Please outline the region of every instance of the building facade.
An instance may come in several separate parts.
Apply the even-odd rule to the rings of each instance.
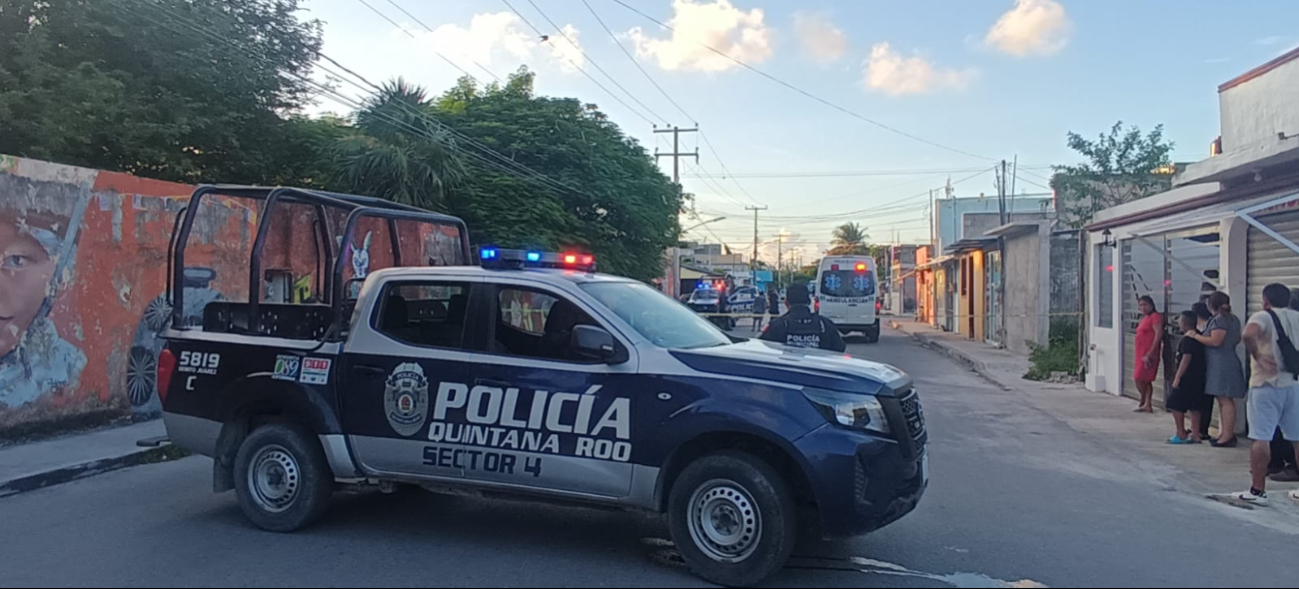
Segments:
[[[1088,389],[1120,395],[1135,395],[1133,342],[1138,321],[1137,296],[1150,295],[1165,318],[1165,357],[1155,387],[1160,399],[1171,375],[1172,353],[1180,336],[1173,327],[1175,316],[1218,290],[1231,295],[1236,313],[1243,316],[1261,309],[1261,289],[1270,282],[1299,286],[1299,92],[1299,50],[1292,51],[1219,87],[1222,136],[1209,159],[1189,165],[1175,177],[1172,191],[1101,211],[1087,228],[1087,331],[1090,344],[1086,361]]]

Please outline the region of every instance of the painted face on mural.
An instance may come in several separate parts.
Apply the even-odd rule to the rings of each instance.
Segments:
[[[49,291],[49,283],[55,274],[55,262],[32,231],[11,218],[7,220],[0,219],[0,356],[4,356],[18,347],[18,343],[36,317]]]
[[[48,294],[55,267],[54,261],[33,230],[23,225],[18,220],[0,218],[0,358],[16,349],[24,334],[35,319]]]

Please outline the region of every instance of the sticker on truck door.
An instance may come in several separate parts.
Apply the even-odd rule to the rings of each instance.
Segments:
[[[328,383],[329,372],[332,364],[332,360],[324,358],[304,358],[302,363],[299,381],[304,384],[319,385],[324,385]]]

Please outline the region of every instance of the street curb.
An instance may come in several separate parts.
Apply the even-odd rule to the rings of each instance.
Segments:
[[[124,455],[96,460],[21,477],[6,481],[0,482],[0,498],[16,495],[140,465],[172,460],[179,449],[167,445],[155,448],[144,448]]]
[[[990,382],[1001,388],[1009,390],[1012,386],[1003,382],[994,376],[986,363],[936,338],[931,337],[926,334],[908,331],[897,320],[890,320],[890,326],[894,329],[907,335],[922,345],[941,352],[960,363]]]

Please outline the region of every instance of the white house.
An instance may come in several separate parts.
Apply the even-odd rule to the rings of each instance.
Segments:
[[[1134,396],[1132,347],[1138,320],[1137,297],[1150,294],[1169,323],[1164,376],[1171,376],[1172,355],[1177,339],[1173,318],[1217,289],[1232,295],[1234,309],[1241,315],[1261,309],[1261,289],[1273,281],[1299,287],[1299,90],[1299,48],[1219,86],[1222,135],[1212,157],[1189,166],[1174,179],[1174,188],[1165,193],[1099,212],[1089,227],[1087,315],[1089,340],[1086,386],[1093,390]],[[1163,382],[1156,381],[1157,396],[1162,398]]]

